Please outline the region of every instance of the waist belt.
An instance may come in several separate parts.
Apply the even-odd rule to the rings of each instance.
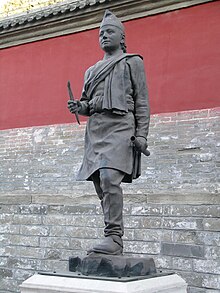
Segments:
[[[99,110],[90,109],[89,113],[90,115],[91,116],[96,113],[112,113],[120,115],[126,115],[126,113],[119,110],[109,110],[105,109]],[[128,112],[132,112],[133,114],[134,110],[132,109],[128,109]]]

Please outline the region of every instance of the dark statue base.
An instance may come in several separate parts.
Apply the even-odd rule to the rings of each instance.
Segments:
[[[92,275],[90,276],[113,277],[119,277],[117,278],[126,277],[145,276],[157,273],[156,272],[155,264],[153,258],[146,258],[130,257],[121,255],[119,256],[107,255],[95,253],[91,253],[90,255],[82,259],[82,260],[78,257],[69,257],[69,271],[81,273],[83,275],[87,276]]]

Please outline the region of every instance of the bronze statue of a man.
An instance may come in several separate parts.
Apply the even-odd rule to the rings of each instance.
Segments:
[[[99,42],[101,47],[105,53],[104,58],[88,69],[85,74],[85,81],[80,101],[68,101],[68,107],[71,113],[78,113],[89,117],[87,123],[85,138],[85,146],[83,162],[78,175],[78,180],[89,180],[93,181],[98,197],[101,201],[104,217],[105,226],[104,233],[105,238],[101,243],[93,247],[89,252],[108,254],[115,255],[122,254],[123,248],[122,236],[124,232],[122,210],[123,212],[123,196],[121,186],[121,182],[131,182],[140,175],[140,153],[135,150],[130,139],[132,136],[136,136],[141,146],[141,150],[145,150],[147,146],[147,139],[150,115],[145,73],[142,57],[136,54],[127,54],[126,51],[124,27],[118,18],[107,9],[100,27],[99,38]]]

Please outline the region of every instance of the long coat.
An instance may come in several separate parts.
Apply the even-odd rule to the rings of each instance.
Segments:
[[[87,123],[85,135],[85,144],[83,161],[77,177],[78,180],[91,180],[91,175],[100,168],[111,168],[119,170],[125,173],[123,182],[130,182],[140,175],[140,154],[135,151],[130,139],[133,135],[147,138],[150,114],[145,72],[142,57],[135,55],[123,54],[121,60],[117,58],[114,65],[114,60],[104,61],[100,61],[96,64],[88,69],[85,75],[85,80],[84,89],[82,93],[81,102],[82,107],[79,114],[89,116]],[[110,73],[102,69],[108,67],[109,62],[113,62],[112,68],[109,69]],[[112,85],[107,79],[111,73]],[[95,87],[91,90],[91,85],[95,79]],[[109,98],[105,97],[106,87],[108,91]]]

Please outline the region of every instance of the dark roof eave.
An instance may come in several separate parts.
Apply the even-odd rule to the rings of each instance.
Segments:
[[[14,28],[20,26],[26,25],[27,23],[36,22],[39,24],[46,19],[50,19],[54,17],[61,16],[61,17],[74,12],[78,10],[83,10],[92,6],[97,5],[100,3],[114,1],[116,0],[94,0],[80,1],[74,2],[76,1],[68,0],[70,1],[65,1],[65,3],[62,2],[57,4],[34,10],[24,13],[15,15],[5,18],[0,19],[0,31],[9,29],[10,27]]]
[[[123,21],[139,18],[166,12],[208,2],[218,1],[216,0],[143,0],[138,0],[138,5],[136,0],[86,0],[75,2],[68,0],[64,4],[51,7],[44,10],[37,10],[25,15],[23,14],[19,16],[1,21],[0,22],[0,48],[5,48],[31,42],[69,34],[98,27],[102,18],[105,9],[109,8]]]

